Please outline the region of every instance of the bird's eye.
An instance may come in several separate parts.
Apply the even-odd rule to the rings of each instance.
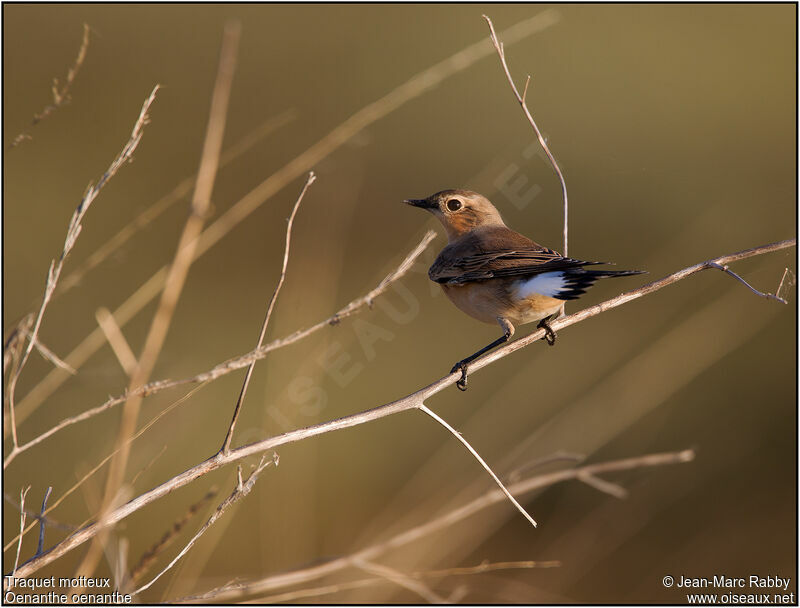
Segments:
[[[455,212],[462,208],[462,202],[457,199],[451,199],[446,202],[447,209],[452,212]]]

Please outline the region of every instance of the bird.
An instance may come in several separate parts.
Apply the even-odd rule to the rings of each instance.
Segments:
[[[432,213],[444,226],[448,242],[428,271],[429,278],[440,285],[445,294],[458,309],[481,322],[500,325],[503,335],[475,353],[457,362],[449,372],[462,371],[456,386],[462,391],[467,389],[468,365],[481,355],[508,341],[515,332],[515,326],[536,321],[546,332],[544,338],[549,345],[555,345],[556,335],[548,323],[559,314],[564,302],[577,299],[599,279],[643,274],[641,270],[588,270],[583,267],[608,263],[587,261],[562,256],[557,251],[543,246],[506,226],[498,210],[487,198],[475,192],[461,189],[447,189],[421,199],[405,199],[405,203]]]

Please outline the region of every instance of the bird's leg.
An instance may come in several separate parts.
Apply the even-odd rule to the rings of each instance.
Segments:
[[[460,379],[456,382],[456,386],[464,392],[467,388],[467,365],[485,353],[508,341],[515,331],[514,327],[506,318],[498,317],[497,320],[501,327],[504,331],[504,335],[468,357],[460,361],[454,365],[450,372],[451,374],[460,369],[462,374]]]
[[[549,320],[553,319],[556,315],[552,315],[543,319],[537,324],[537,328],[543,328],[545,331],[545,335],[543,338],[547,343],[547,344],[551,346],[555,344],[556,336],[555,331],[551,328],[549,324]]]

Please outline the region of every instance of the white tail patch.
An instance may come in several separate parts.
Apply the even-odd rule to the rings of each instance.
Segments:
[[[555,297],[568,288],[563,271],[554,271],[535,275],[528,279],[517,281],[514,285],[514,296],[518,299],[524,299],[536,294],[552,297]]]

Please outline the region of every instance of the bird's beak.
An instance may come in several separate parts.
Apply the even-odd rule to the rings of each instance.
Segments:
[[[429,210],[438,208],[438,205],[434,203],[429,199],[407,199],[402,202],[410,205],[424,209],[428,209]]]

